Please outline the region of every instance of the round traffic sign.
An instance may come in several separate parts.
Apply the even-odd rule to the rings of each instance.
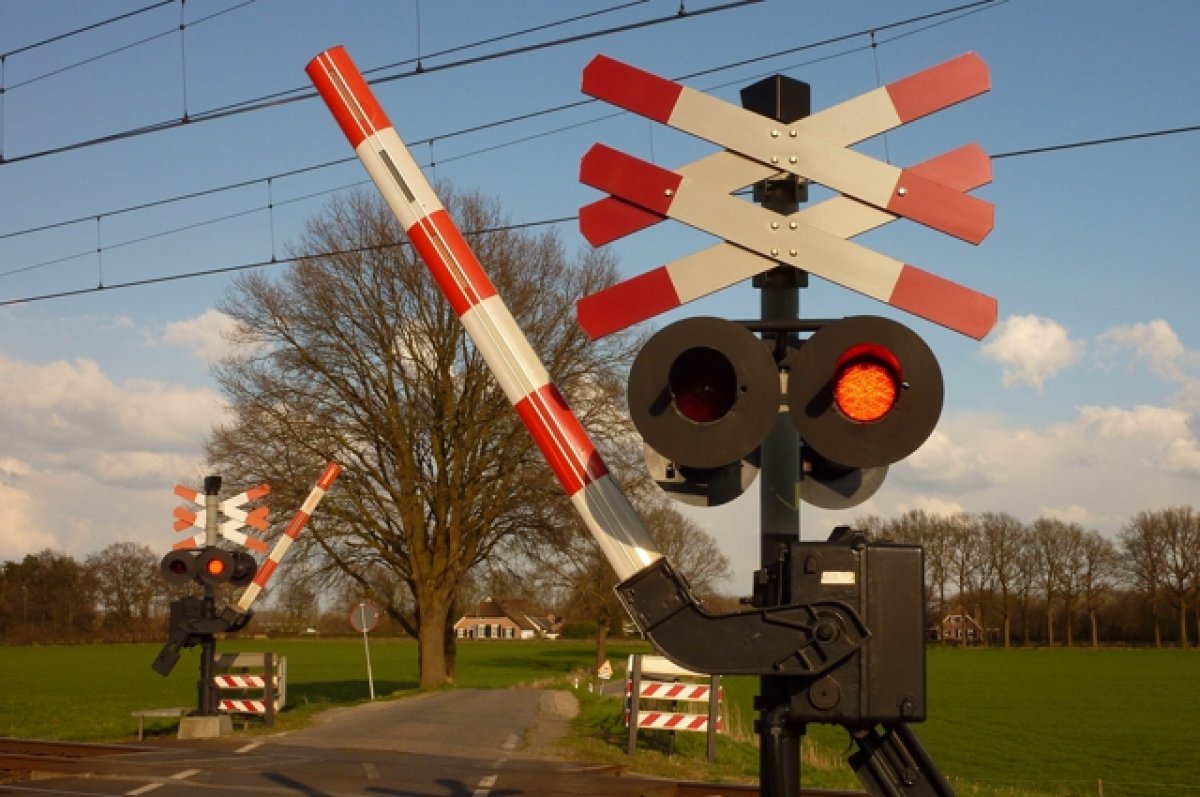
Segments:
[[[353,609],[350,618],[351,625],[357,631],[365,633],[374,629],[378,623],[380,616],[379,611],[373,604],[364,602]]]

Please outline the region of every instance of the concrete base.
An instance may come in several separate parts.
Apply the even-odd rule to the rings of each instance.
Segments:
[[[181,718],[178,730],[177,738],[181,740],[190,739],[216,738],[225,735],[232,735],[232,719],[227,715],[220,715],[216,716],[190,716]]]

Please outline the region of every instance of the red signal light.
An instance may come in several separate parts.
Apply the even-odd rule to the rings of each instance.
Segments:
[[[884,347],[866,343],[844,353],[834,378],[833,393],[838,410],[849,420],[861,423],[874,423],[886,417],[896,404],[899,397],[901,382],[898,373],[899,367],[894,355]]]
[[[911,329],[888,319],[871,316],[853,316],[827,323],[806,340],[789,359],[788,408],[805,444],[826,461],[847,468],[881,468],[909,456],[929,437],[936,425],[943,403],[943,384],[940,368],[931,350]]]
[[[693,347],[682,353],[671,366],[668,378],[668,383],[676,410],[685,418],[696,423],[710,423],[718,421],[729,413],[737,399],[737,376],[734,367],[725,356],[715,349],[704,347]]]
[[[777,419],[780,400],[780,383],[777,365],[770,349],[745,327],[723,319],[696,317],[679,320],[654,334],[636,357],[630,372],[628,397],[631,418],[646,444],[675,467],[722,468],[753,452]]]
[[[207,575],[216,579],[220,579],[224,574],[226,570],[226,564],[224,560],[219,558],[210,558],[205,563],[205,570]]]

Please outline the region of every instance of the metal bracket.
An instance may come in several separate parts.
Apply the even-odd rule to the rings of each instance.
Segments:
[[[870,633],[858,613],[847,604],[836,601],[797,604],[718,615],[705,611],[685,580],[664,558],[617,585],[617,596],[648,639],[663,655],[685,668],[704,673],[766,675],[820,675],[830,670],[859,650]]]

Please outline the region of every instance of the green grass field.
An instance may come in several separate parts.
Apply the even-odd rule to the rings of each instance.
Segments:
[[[1023,794],[1096,795],[1102,781],[1104,797],[1200,794],[1200,650],[966,650],[933,648],[929,652],[929,720],[916,730],[960,794],[1014,795]],[[196,704],[197,651],[188,651],[168,680],[149,670],[158,646],[150,645],[0,647],[0,736],[87,740],[131,739],[136,729],[131,710]],[[283,728],[299,725],[319,709],[368,699],[362,640],[241,640],[221,644],[220,650],[269,650],[289,657],[289,709],[279,719]],[[483,642],[460,645],[456,682],[466,687],[504,687],[518,684],[569,685],[570,675],[588,670],[593,654],[589,642]],[[619,698],[597,698],[584,693],[583,737],[575,747],[581,754],[625,762]],[[841,762],[847,751],[847,736],[839,728],[811,727],[806,747],[806,784],[816,786],[854,787],[857,782]],[[377,693],[381,697],[416,689],[416,647],[411,641],[372,640],[371,653]],[[702,748],[700,735],[681,736],[673,767],[696,777],[754,775],[758,762],[752,745],[722,739],[717,752],[723,766],[714,772],[696,762]],[[756,678],[728,678],[725,682],[732,730],[745,739],[751,736]],[[612,662],[622,672],[627,654],[644,646],[616,645],[609,650]],[[647,759],[666,746],[652,734],[642,734]],[[174,722],[160,721],[159,732],[167,732]]]

